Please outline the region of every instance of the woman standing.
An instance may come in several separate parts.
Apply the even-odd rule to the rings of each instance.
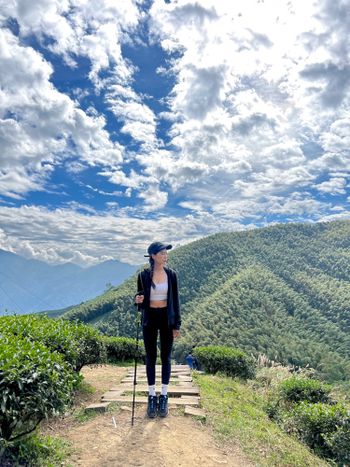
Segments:
[[[158,414],[162,417],[168,416],[168,398],[167,394],[171,371],[171,358],[173,339],[180,335],[181,320],[178,287],[178,279],[175,271],[166,266],[168,255],[168,250],[172,248],[172,245],[154,241],[148,248],[148,254],[150,267],[139,273],[137,284],[137,293],[135,297],[135,302],[140,308],[142,312],[142,326],[144,343],[146,354],[146,371],[149,390],[147,414],[152,419]],[[157,354],[157,345],[158,329],[160,334],[161,374],[162,385],[159,400],[156,393],[155,380],[155,370]]]

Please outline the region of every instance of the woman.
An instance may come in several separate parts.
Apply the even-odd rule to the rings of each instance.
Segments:
[[[167,394],[171,371],[171,358],[173,339],[179,337],[180,333],[181,320],[178,287],[178,281],[176,272],[166,266],[168,255],[168,250],[172,248],[172,245],[154,241],[148,248],[148,254],[144,257],[149,257],[150,267],[139,273],[137,284],[137,293],[135,297],[135,302],[142,311],[142,326],[144,343],[146,354],[146,370],[149,389],[147,415],[153,419],[157,413],[162,417],[166,417],[168,413],[168,398]],[[157,345],[158,329],[160,334],[160,348],[162,368],[161,374],[162,382],[161,393],[158,401],[155,384],[155,370],[157,354]]]

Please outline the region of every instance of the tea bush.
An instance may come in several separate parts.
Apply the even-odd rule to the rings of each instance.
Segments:
[[[221,372],[229,376],[236,377],[240,377],[244,379],[253,378],[255,373],[255,364],[252,358],[250,357],[244,352],[236,348],[220,346],[208,346],[206,347],[197,347],[193,350],[193,354],[198,360],[201,366],[209,373],[214,373]]]
[[[319,454],[334,459],[339,462],[343,462],[350,459],[350,443],[348,442],[350,438],[350,412],[341,404],[330,405],[321,402],[317,403],[301,402],[294,407],[292,414],[296,424],[298,436],[301,439]]]
[[[70,403],[73,389],[81,377],[72,372],[70,367],[58,352],[53,352],[41,343],[32,341],[27,337],[0,334],[0,440],[12,440],[33,430],[42,419],[63,410],[66,405]]]
[[[331,402],[330,394],[331,386],[323,383],[318,380],[294,376],[280,383],[279,388],[280,395],[284,401],[297,402],[306,401],[311,403],[324,402]]]
[[[272,394],[266,408],[268,415],[286,431],[295,435],[319,455],[335,461],[343,465],[347,465],[350,458],[350,410],[345,405],[333,400],[330,395],[331,386],[320,381],[303,377],[293,376],[280,383]]]
[[[136,340],[131,338],[117,337],[103,336],[102,339],[106,347],[107,357],[107,361],[112,362],[130,360],[135,358],[136,354],[139,361],[143,361],[144,353],[143,343],[139,341],[138,350],[136,344]]]
[[[350,465],[350,417],[348,416],[345,420],[341,420],[341,425],[337,427],[336,431],[333,432],[324,436],[325,442],[328,448],[332,453],[332,457],[338,461],[342,465]]]
[[[74,371],[79,371],[85,364],[100,363],[106,360],[106,354],[104,345],[99,332],[91,326],[76,322],[72,322],[62,319],[53,319],[46,316],[28,315],[22,315],[18,316],[6,316],[0,317],[0,332],[7,335],[21,336],[25,337],[34,342],[39,342],[43,344],[53,351],[56,351],[63,355],[66,361],[71,364]]]

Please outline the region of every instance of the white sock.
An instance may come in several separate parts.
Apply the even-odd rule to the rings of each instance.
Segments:
[[[155,385],[149,385],[149,395],[154,396],[156,395],[156,389]]]
[[[162,384],[161,391],[161,395],[167,395],[168,389],[168,385],[164,384]]]

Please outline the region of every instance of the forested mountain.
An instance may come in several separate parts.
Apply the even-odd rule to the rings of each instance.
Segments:
[[[270,227],[238,232],[216,234],[178,248],[169,254],[169,265],[178,271],[179,276],[183,323],[181,339],[177,340],[174,351],[176,357],[180,358],[194,345],[212,344],[237,346],[248,352],[265,354],[271,359],[303,366],[307,364],[315,368],[328,379],[335,380],[350,379],[350,220],[315,224],[306,223],[275,225]],[[134,336],[135,332],[133,298],[136,280],[135,275],[121,285],[94,299],[70,310],[65,316],[93,323],[108,334]]]
[[[135,266],[111,260],[86,268],[70,263],[59,265],[51,265],[39,260],[27,259],[8,251],[0,250],[0,315],[4,314],[6,310],[20,314],[24,314],[35,311],[62,308],[79,303],[95,296],[106,290],[106,284],[110,283],[114,285],[120,284],[136,270]]]

